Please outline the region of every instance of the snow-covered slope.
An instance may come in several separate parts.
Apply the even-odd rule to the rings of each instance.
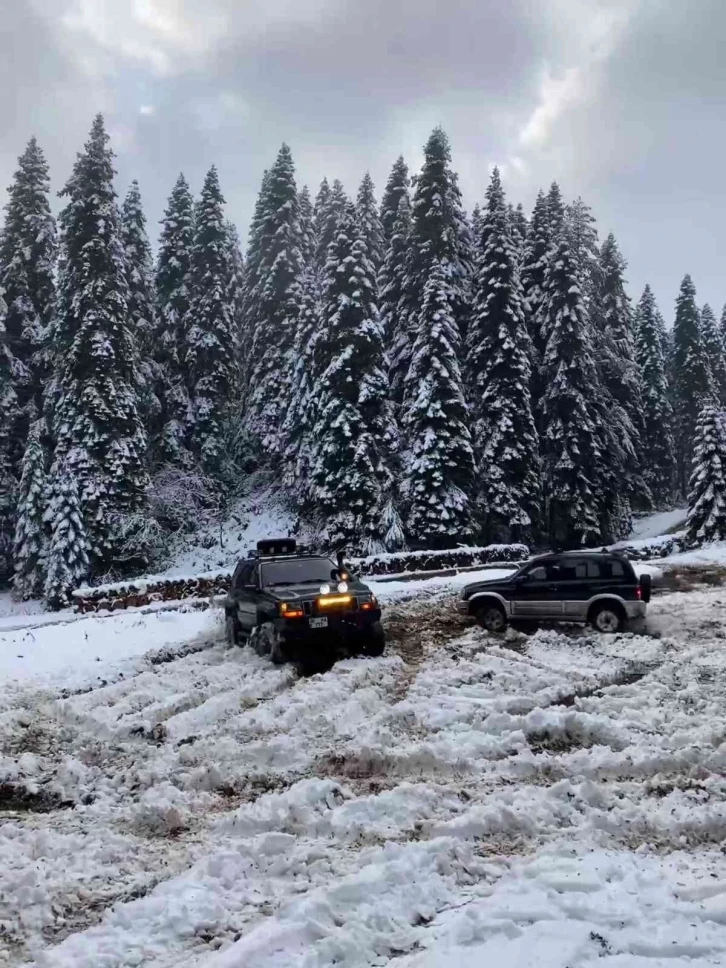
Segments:
[[[183,627],[213,613],[189,613],[174,630],[178,647],[208,635],[207,647],[175,658],[173,648],[152,663],[137,656],[118,678],[118,654],[88,674],[87,691],[61,698],[49,672],[41,683],[13,683],[0,697],[2,826],[0,830],[0,942],[10,963],[50,968],[248,968],[472,967],[492,963],[499,968],[702,967],[726,964],[726,795],[723,708],[726,667],[721,630],[726,617],[726,595],[720,590],[663,596],[652,602],[651,629],[665,637],[571,635],[555,631],[496,639],[465,625],[444,589],[428,587],[426,597],[394,602],[386,610],[391,652],[380,660],[351,660],[307,681],[220,641],[221,626]]]
[[[297,522],[294,514],[285,503],[274,488],[265,486],[255,490],[250,496],[239,501],[233,511],[221,525],[203,528],[195,534],[184,536],[172,559],[162,573],[172,575],[193,575],[223,569],[234,568],[239,559],[263,537],[284,537],[291,533]]]
[[[630,538],[634,540],[638,540],[654,538],[685,525],[687,514],[687,508],[678,508],[672,510],[645,515],[635,519]]]

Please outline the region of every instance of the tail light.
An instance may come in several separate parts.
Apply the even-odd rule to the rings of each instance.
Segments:
[[[636,599],[639,601],[643,600],[642,599],[642,588],[639,583],[636,589]]]

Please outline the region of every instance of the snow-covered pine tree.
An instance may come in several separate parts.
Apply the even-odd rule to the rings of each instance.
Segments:
[[[278,455],[284,442],[283,425],[290,400],[291,354],[296,335],[302,298],[301,279],[303,260],[301,249],[301,230],[292,156],[287,145],[283,145],[273,166],[268,173],[264,211],[259,228],[259,263],[256,270],[255,285],[247,305],[249,314],[247,324],[252,334],[251,359],[252,367],[247,397],[246,428],[259,440],[266,451]]]
[[[600,531],[600,497],[597,477],[602,461],[603,430],[599,406],[603,392],[593,354],[590,325],[578,281],[578,269],[564,235],[555,248],[549,263],[543,287],[543,321],[549,336],[542,366],[543,380],[541,447],[543,466],[544,516],[545,532],[553,544],[571,547],[598,539]]]
[[[245,272],[242,303],[242,329],[240,341],[242,400],[244,407],[250,390],[250,382],[254,363],[253,354],[256,325],[257,299],[259,294],[260,274],[262,259],[262,243],[263,231],[268,214],[270,173],[267,169],[263,175],[250,226],[245,261]]]
[[[18,502],[14,544],[14,565],[13,594],[17,599],[24,600],[40,597],[43,593],[45,578],[45,558],[47,546],[44,516],[48,506],[48,498],[46,484],[45,457],[43,442],[48,433],[44,420],[37,420],[30,424],[18,492]]]
[[[675,434],[677,469],[677,483],[681,495],[686,495],[693,451],[693,441],[699,413],[705,406],[714,403],[709,363],[707,358],[701,330],[700,315],[696,301],[696,290],[690,275],[686,275],[682,282],[676,304],[676,314],[673,336],[673,379],[672,388],[675,416]]]
[[[587,310],[592,311],[602,283],[602,277],[600,269],[601,251],[595,219],[590,207],[579,197],[572,203],[566,206],[564,223],[573,257],[577,263],[581,289]]]
[[[307,186],[303,186],[299,194],[299,212],[301,231],[301,250],[304,267],[312,266],[315,260],[316,244],[314,213],[313,203]]]
[[[129,293],[128,300],[129,319],[134,328],[140,359],[139,409],[146,428],[158,428],[161,412],[161,403],[157,394],[163,382],[163,377],[158,371],[156,340],[157,333],[153,263],[141,198],[138,181],[133,180],[129,188],[121,210],[121,235],[126,267]]]
[[[212,166],[207,174],[196,209],[194,243],[192,248],[189,276],[190,302],[185,330],[187,335],[186,360],[190,392],[190,412],[187,427],[188,447],[208,473],[218,470],[222,454],[225,430],[237,385],[235,308],[229,297],[235,273],[228,229],[224,217],[224,199],[221,192],[216,168]]]
[[[641,436],[642,459],[644,478],[657,506],[666,508],[673,498],[675,447],[673,437],[673,417],[660,332],[660,317],[651,287],[647,284],[637,307],[635,328],[636,338],[636,357],[640,372],[643,430]]]
[[[643,476],[641,463],[643,406],[639,371],[635,356],[632,307],[625,291],[624,272],[627,265],[611,232],[604,242],[600,254],[598,275],[600,282],[591,311],[594,327],[595,354],[602,384],[609,398],[606,404],[608,441],[603,453],[603,475],[601,479],[603,535],[615,539],[628,537],[631,526],[631,507],[649,508],[651,501]]]
[[[329,248],[322,299],[322,329],[315,348],[316,423],[313,429],[311,462],[315,501],[331,546],[366,553],[399,548],[403,538],[400,522],[392,501],[393,477],[388,464],[388,452],[392,442],[392,430],[387,400],[388,388],[383,367],[383,335],[374,298],[375,277],[353,204],[349,204],[338,224],[336,236]]]
[[[687,536],[690,542],[697,544],[726,539],[726,415],[715,407],[709,405],[703,408],[699,414],[695,431],[694,450],[688,498]]]
[[[529,224],[521,202],[514,207],[510,205],[510,221],[512,229],[513,240],[516,242],[520,250],[523,250],[528,234]]]
[[[320,184],[314,203],[313,210],[314,227],[316,239],[319,239],[324,223],[328,206],[330,201],[331,189],[327,176],[325,176]]]
[[[726,305],[723,305],[720,321],[720,330],[722,342],[725,348],[726,346]]]
[[[327,184],[326,179],[322,184],[316,200],[315,210],[316,250],[316,256],[317,264],[321,274],[326,270],[329,245],[335,238],[338,224],[344,213],[348,204],[348,200],[342,183],[336,178],[331,189]]]
[[[301,278],[302,297],[295,338],[292,371],[290,402],[283,424],[285,469],[284,474],[284,484],[302,507],[311,507],[313,487],[311,479],[312,435],[316,417],[317,394],[316,389],[316,347],[321,335],[321,313],[318,275],[314,264],[308,264],[303,270]]]
[[[719,326],[713,309],[706,302],[701,310],[701,328],[704,347],[710,370],[712,382],[712,392],[716,400],[726,406],[726,356]]]
[[[561,234],[565,228],[565,204],[558,183],[553,181],[547,195],[547,207],[550,231],[550,236],[553,244],[557,244]]]
[[[113,156],[101,114],[96,117],[84,151],[78,155],[72,174],[62,193],[69,201],[60,216],[61,246],[58,316],[51,335],[59,396],[53,419],[56,442],[55,463],[62,464],[78,489],[80,505],[95,562],[105,568],[112,560],[117,515],[138,511],[143,504],[147,478],[145,470],[147,439],[138,411],[139,361],[135,336],[128,314],[129,293],[120,229],[120,218],[113,183]]]
[[[402,155],[398,157],[393,166],[384,190],[381,205],[381,215],[380,215],[384,241],[384,250],[389,248],[394,231],[395,223],[398,216],[398,209],[400,200],[404,195],[408,197],[411,180],[408,167]]]
[[[48,168],[44,155],[35,138],[31,139],[18,161],[18,168],[8,192],[4,223],[0,237],[0,291],[6,304],[4,319],[6,349],[13,361],[13,383],[17,401],[17,412],[8,430],[10,437],[9,461],[13,474],[18,477],[31,415],[42,408],[44,388],[48,378],[47,356],[44,345],[48,328],[54,314],[56,298],[54,276],[57,251],[56,225],[50,209]]]
[[[408,195],[403,195],[400,199],[397,217],[379,277],[381,321],[383,327],[387,361],[390,371],[398,374],[402,378],[404,370],[402,365],[396,365],[397,354],[402,353],[408,358],[412,344],[410,326],[406,316],[406,307],[402,304],[403,288],[406,272],[411,224],[411,210]],[[396,386],[393,398],[400,398],[401,386]]]
[[[360,185],[356,203],[357,216],[363,239],[366,244],[367,252],[377,278],[383,262],[385,245],[382,226],[375,194],[375,187],[370,174],[366,172]]]
[[[194,201],[185,177],[180,174],[169,198],[163,218],[156,272],[157,335],[155,339],[156,357],[163,386],[156,388],[161,405],[154,450],[154,456],[158,462],[186,466],[191,459],[185,445],[185,430],[190,408],[186,360],[187,343],[185,326],[189,323],[190,287],[189,278],[191,256],[194,239]]]
[[[391,336],[390,379],[393,398],[400,402],[420,322],[424,293],[433,266],[437,263],[447,278],[447,297],[458,332],[454,345],[459,349],[460,341],[464,338],[470,310],[474,252],[470,231],[462,206],[457,174],[451,169],[451,153],[448,139],[442,128],[435,128],[424,148],[424,163],[421,173],[416,177],[406,271],[402,282],[401,319],[404,325],[397,324]]]
[[[459,363],[460,338],[452,307],[453,300],[450,267],[437,260],[431,265],[409,368],[405,378],[401,425],[405,442],[403,487],[407,511],[407,533],[413,544],[428,547],[451,547],[472,537],[470,495],[474,474],[474,457],[469,427],[470,417],[465,398]]]
[[[482,219],[481,252],[474,287],[474,306],[468,335],[467,352],[469,388],[473,423],[472,432],[477,469],[474,489],[485,540],[490,541],[530,540],[538,523],[541,489],[538,439],[531,407],[530,386],[530,347],[523,306],[523,297],[518,267],[518,248],[512,236],[512,225],[498,169],[494,168],[487,194],[487,207]]]
[[[17,482],[12,458],[15,430],[18,425],[20,411],[15,385],[15,374],[14,361],[8,345],[4,319],[7,308],[0,291],[0,587],[9,581],[12,573],[13,541],[13,532],[16,513],[17,493]]]
[[[476,264],[481,245],[481,239],[483,227],[483,216],[481,206],[477,203],[474,207],[471,217],[470,224],[472,240],[472,247],[474,255],[474,264]]]
[[[90,546],[86,533],[76,480],[76,474],[72,465],[56,462],[51,470],[49,500],[44,519],[50,533],[46,561],[46,576],[44,586],[44,596],[49,608],[57,609],[68,605],[71,591],[87,578],[89,571],[89,560]]]
[[[239,349],[241,345],[243,300],[245,277],[245,269],[239,234],[236,225],[230,220],[225,221],[231,268],[229,295],[229,300],[235,323],[235,331],[234,335],[235,345]]]
[[[546,195],[540,190],[538,193],[530,222],[522,260],[521,278],[525,302],[525,313],[532,351],[532,378],[531,389],[534,409],[538,413],[542,390],[540,372],[546,346],[546,336],[542,327],[543,304],[545,299],[544,285],[548,264],[549,251],[552,240]]]
[[[405,283],[407,305],[418,315],[423,305],[424,292],[431,269],[437,261],[448,278],[448,294],[460,337],[464,337],[470,309],[470,290],[473,271],[473,251],[471,233],[462,206],[457,174],[451,168],[451,151],[448,138],[442,128],[436,127],[424,148],[424,161],[421,173],[417,176],[412,206],[412,224],[410,240],[409,261]]]

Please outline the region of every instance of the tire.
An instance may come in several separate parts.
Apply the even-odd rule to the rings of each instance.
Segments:
[[[226,639],[227,643],[231,646],[240,646],[242,643],[242,637],[241,630],[238,619],[232,614],[228,612],[226,615],[225,627]]]
[[[650,602],[652,595],[652,579],[650,575],[646,574],[639,575],[639,582],[641,590],[642,600],[646,604]]]
[[[606,634],[612,634],[623,631],[625,624],[625,617],[622,608],[618,605],[614,603],[604,603],[592,609],[590,617],[590,622],[596,631]]]
[[[384,654],[385,646],[385,634],[382,626],[380,622],[375,622],[370,628],[364,640],[361,654],[370,657],[379,657]]]
[[[272,624],[267,623],[261,626],[256,626],[250,636],[250,644],[254,651],[262,658],[269,658],[272,663],[276,665],[282,664],[286,661],[282,637]]]
[[[507,618],[504,610],[501,605],[495,602],[490,602],[483,605],[477,610],[476,617],[478,624],[488,632],[496,634],[504,632],[507,625]]]

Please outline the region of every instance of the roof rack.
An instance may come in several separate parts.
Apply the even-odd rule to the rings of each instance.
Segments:
[[[308,548],[298,545],[294,538],[281,538],[279,539],[264,539],[257,542],[256,548],[248,551],[247,557],[256,559],[271,558],[286,558],[320,556],[327,557]]]

